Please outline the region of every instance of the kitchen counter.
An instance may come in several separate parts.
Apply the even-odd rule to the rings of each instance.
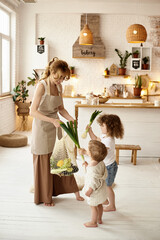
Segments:
[[[87,107],[92,108],[97,108],[95,107],[100,108],[98,107],[103,108],[114,108],[112,107],[117,108],[160,108],[160,106],[154,106],[154,104],[152,103],[106,103],[104,104],[95,105],[83,104],[76,104],[75,107],[76,108],[82,107],[87,108]]]
[[[75,107],[75,116],[77,120],[78,118],[78,108],[147,108],[156,109],[156,108],[160,109],[160,106],[154,106],[154,104],[152,103],[106,103],[104,104],[95,105],[81,104],[76,104]]]
[[[138,157],[160,157],[160,147],[159,149],[160,141],[159,131],[160,127],[160,106],[154,106],[154,104],[146,102],[147,103],[108,103],[96,105],[80,104],[75,104],[75,116],[77,121],[78,127],[79,136],[83,133],[88,123],[92,113],[96,110],[102,111],[102,114],[115,114],[119,116],[124,126],[124,132],[125,132],[123,140],[116,139],[116,144],[125,144],[140,145],[142,150],[138,152]],[[100,128],[95,119],[92,128],[96,136],[100,136],[101,132],[100,133]],[[90,139],[88,135],[87,138],[83,139],[79,137],[80,145],[82,147],[87,148],[88,143]],[[128,151],[121,151],[121,157],[128,157]]]

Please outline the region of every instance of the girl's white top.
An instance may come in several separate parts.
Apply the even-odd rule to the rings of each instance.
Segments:
[[[103,133],[100,137],[102,143],[107,147],[107,151],[108,151],[107,155],[104,160],[105,165],[107,166],[111,164],[115,161],[115,139],[112,137],[108,137],[104,134]]]
[[[87,172],[85,175],[85,184],[83,190],[82,190],[84,194],[90,188],[94,189],[93,190],[93,191],[89,198],[85,195],[88,204],[92,206],[96,206],[103,203],[107,198],[107,189],[106,185],[107,171],[105,165],[103,161],[101,161],[95,166],[88,166],[87,168]]]

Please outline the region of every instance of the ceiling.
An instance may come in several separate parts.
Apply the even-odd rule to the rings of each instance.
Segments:
[[[66,1],[71,2],[71,1],[90,2],[99,2],[114,3],[126,3],[130,4],[128,3],[134,4],[132,3],[146,4],[153,3],[151,4],[156,4],[160,3],[160,0],[20,0],[26,3],[35,3],[33,2],[42,3],[57,2],[63,1],[61,2],[65,1],[66,3]]]

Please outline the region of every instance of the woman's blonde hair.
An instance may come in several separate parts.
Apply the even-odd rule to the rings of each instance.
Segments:
[[[62,71],[61,72],[66,74],[66,79],[67,81],[70,77],[70,70],[68,66],[67,62],[66,62],[62,60],[60,60],[56,57],[54,57],[48,64],[44,71],[42,79],[44,79],[48,77],[48,75],[49,77],[51,73],[57,73],[58,70]]]
[[[107,154],[107,149],[105,145],[101,142],[96,140],[90,140],[89,143],[88,148],[90,153],[93,160],[98,161],[98,162],[103,161]]]

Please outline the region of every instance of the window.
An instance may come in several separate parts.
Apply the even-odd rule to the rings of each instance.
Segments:
[[[11,17],[10,13],[5,10],[1,8],[0,9],[0,96],[2,96],[10,93],[11,89],[11,47]]]

